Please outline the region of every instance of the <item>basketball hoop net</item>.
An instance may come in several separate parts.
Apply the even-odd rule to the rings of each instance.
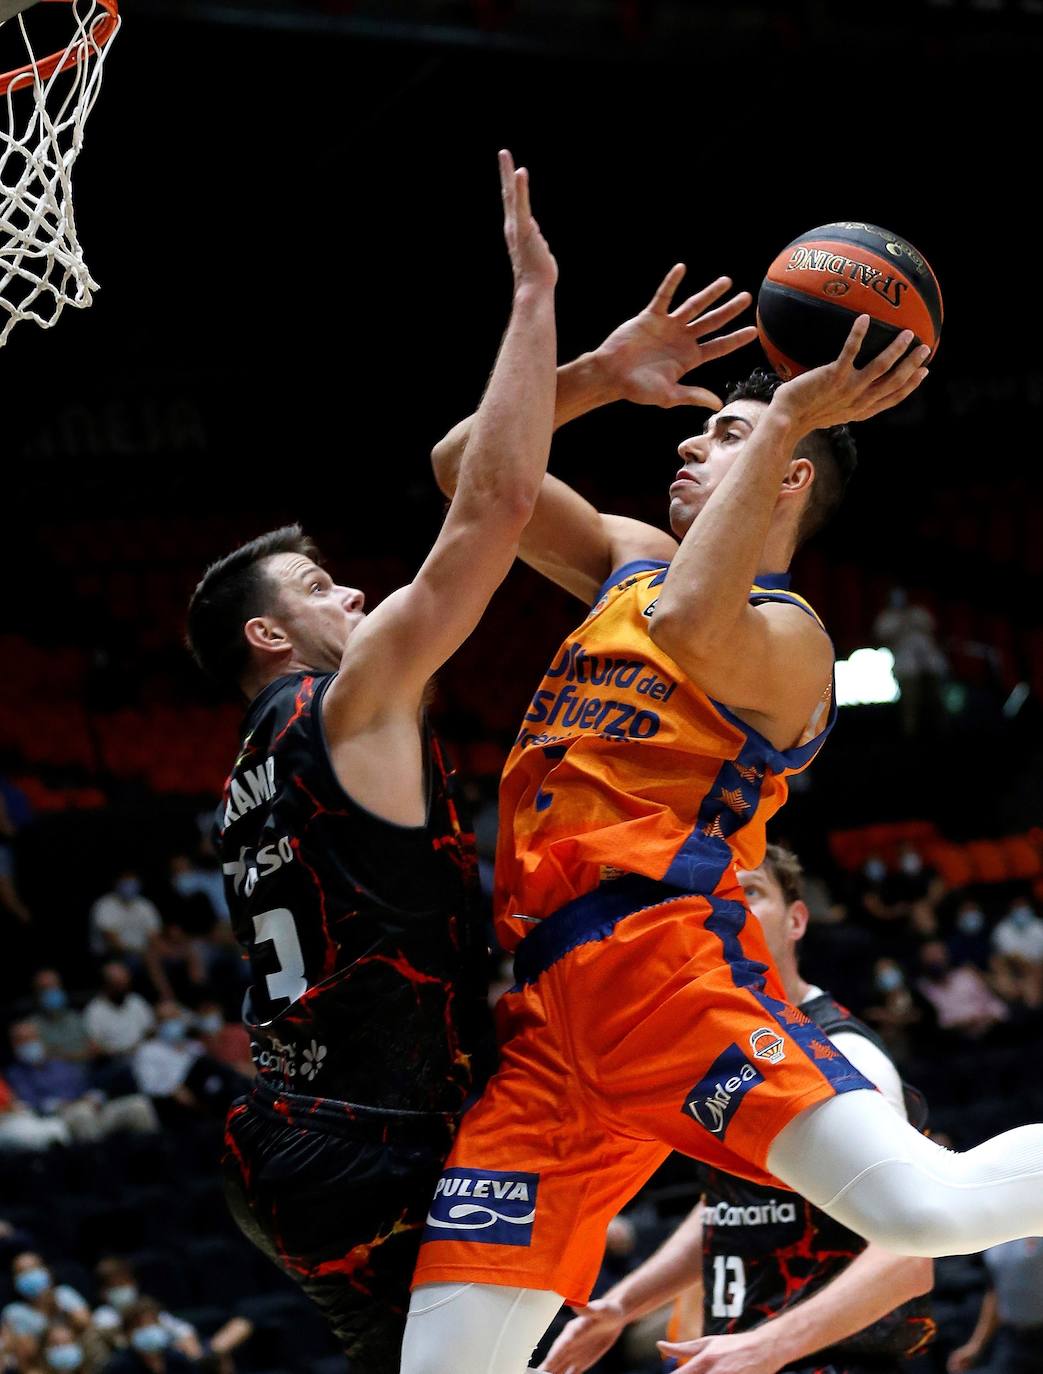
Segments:
[[[71,173],[83,143],[84,127],[99,92],[105,52],[120,23],[117,0],[42,0],[69,5],[76,30],[67,47],[40,59],[35,56],[23,13],[39,0],[0,0],[0,39],[14,28],[15,17],[30,61],[0,77],[0,208],[0,347],[16,323],[28,319],[47,329],[55,324],[65,305],[88,308],[97,285],[87,268],[77,234],[73,208]]]

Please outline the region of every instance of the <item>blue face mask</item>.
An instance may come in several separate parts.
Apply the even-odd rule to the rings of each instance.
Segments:
[[[28,1300],[32,1300],[38,1297],[51,1286],[50,1274],[42,1267],[38,1266],[19,1273],[14,1279],[14,1287],[19,1296]]]
[[[981,910],[976,908],[967,908],[959,913],[956,920],[957,930],[967,935],[976,935],[984,929],[985,923],[985,917]]]
[[[47,1317],[42,1312],[21,1303],[13,1303],[7,1309],[3,1320],[16,1334],[37,1337],[42,1336],[48,1325]]]
[[[1026,929],[1034,923],[1035,915],[1031,907],[1026,904],[1019,904],[1011,909],[1009,913],[1009,920],[1016,929]]]
[[[196,875],[190,872],[183,872],[173,875],[171,881],[172,887],[179,895],[190,896],[199,890]]]
[[[19,1062],[32,1066],[37,1066],[43,1063],[46,1058],[46,1049],[39,1039],[22,1042],[15,1047],[15,1055]]]
[[[177,1043],[183,1040],[186,1032],[185,1021],[179,1018],[174,1018],[161,1023],[158,1028],[158,1034],[164,1040],[171,1043]]]
[[[79,1368],[83,1361],[83,1353],[79,1346],[72,1344],[63,1344],[49,1347],[45,1352],[45,1359],[48,1366],[56,1370],[71,1370]]]
[[[63,989],[55,987],[44,988],[40,993],[38,999],[41,1009],[46,1012],[54,1013],[65,1009],[68,1004],[68,997]]]
[[[122,878],[115,885],[115,892],[125,901],[130,901],[139,895],[141,891],[141,884],[139,880],[135,878]]]
[[[876,977],[877,986],[884,992],[892,991],[902,986],[904,982],[904,977],[902,971],[895,967],[885,967],[879,971]]]
[[[143,1353],[156,1353],[165,1349],[169,1342],[168,1334],[163,1326],[156,1322],[138,1328],[132,1332],[129,1339],[134,1348]]]
[[[223,1029],[224,1023],[222,1015],[216,1012],[214,1013],[209,1013],[199,1017],[197,1023],[198,1027],[204,1034],[213,1035],[217,1034]]]
[[[876,858],[872,858],[866,861],[863,871],[868,880],[875,883],[882,882],[887,875],[887,869],[885,863],[880,859]]]
[[[123,1311],[135,1301],[138,1295],[138,1290],[135,1284],[124,1284],[122,1285],[115,1285],[105,1292],[105,1297],[108,1303],[118,1311]]]

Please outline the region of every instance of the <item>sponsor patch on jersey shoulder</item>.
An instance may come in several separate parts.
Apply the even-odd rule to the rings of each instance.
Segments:
[[[423,1235],[423,1241],[443,1240],[470,1241],[520,1246],[530,1246],[537,1199],[538,1174],[456,1167],[445,1170],[437,1183]]]
[[[747,1092],[765,1080],[763,1075],[734,1042],[714,1062],[707,1074],[687,1095],[682,1111],[710,1133],[723,1139],[730,1123]]]

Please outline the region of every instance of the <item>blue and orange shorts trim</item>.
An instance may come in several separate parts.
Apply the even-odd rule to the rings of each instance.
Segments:
[[[766,1170],[767,1151],[778,1132],[801,1111],[840,1092],[872,1088],[803,1013],[787,1003],[758,922],[751,915],[737,886],[712,895],[685,892],[637,875],[625,875],[566,905],[537,926],[516,952],[516,984],[497,1005],[502,1061],[481,1099],[465,1116],[432,1203],[413,1283],[481,1282],[554,1291],[573,1304],[586,1302],[601,1264],[607,1225],[673,1149],[758,1183],[781,1186]]]

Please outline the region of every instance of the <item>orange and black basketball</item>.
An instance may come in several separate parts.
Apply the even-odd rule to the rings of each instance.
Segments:
[[[914,345],[929,344],[933,358],[940,336],[944,309],[938,282],[929,264],[911,244],[886,230],[868,223],[841,221],[815,228],[793,240],[771,263],[758,295],[757,322],[761,343],[775,371],[786,379],[833,360],[840,352],[854,320],[860,314],[869,314],[873,319],[856,363],[861,366],[881,351],[901,330],[911,329],[916,336]]]

